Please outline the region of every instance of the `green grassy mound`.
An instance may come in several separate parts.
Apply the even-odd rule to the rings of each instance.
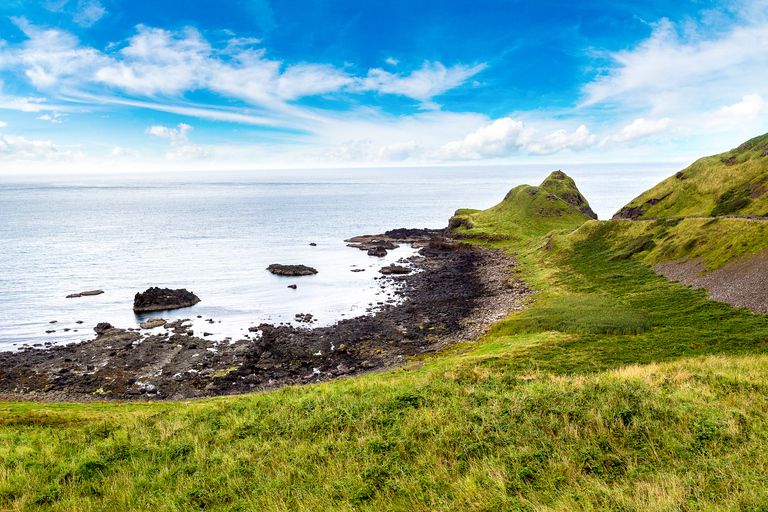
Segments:
[[[502,202],[487,210],[458,210],[448,225],[456,234],[489,240],[514,240],[521,241],[545,234],[555,229],[573,229],[587,220],[596,218],[588,203],[578,190],[573,180],[561,171],[555,171],[549,175],[539,187],[522,185],[510,190]]]
[[[729,152],[699,159],[687,168],[668,178],[634,199],[618,212],[615,216],[625,218],[654,218],[737,215],[742,216],[768,216],[768,133],[750,140]]]

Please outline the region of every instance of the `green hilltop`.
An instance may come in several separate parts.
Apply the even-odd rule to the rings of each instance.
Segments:
[[[678,217],[735,215],[740,216],[768,216],[768,134],[754,138],[727,152],[699,159],[687,168],[666,179],[634,199],[619,211],[613,218],[644,219]]]
[[[489,239],[516,239],[520,240],[543,235],[555,229],[576,228],[587,220],[598,218],[579,191],[573,179],[561,171],[554,171],[537,187],[522,184],[507,193],[502,202],[484,211],[474,210],[458,210],[448,225],[456,234]]]

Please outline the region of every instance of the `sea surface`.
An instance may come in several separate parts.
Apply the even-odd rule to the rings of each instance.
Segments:
[[[508,190],[520,184],[539,185],[555,166],[479,166],[473,167],[178,173],[163,175],[103,176],[0,176],[0,350],[13,350],[26,345],[70,343],[94,337],[93,326],[102,321],[127,329],[154,315],[168,319],[191,318],[196,336],[209,331],[214,339],[236,338],[249,327],[264,322],[295,322],[296,313],[310,313],[320,326],[362,314],[373,305],[390,298],[374,279],[380,267],[413,254],[407,246],[392,251],[383,259],[346,246],[345,238],[400,228],[443,228],[456,208],[487,208],[501,201]],[[613,164],[558,166],[573,178],[601,220],[608,218],[633,197],[685,166],[678,164]],[[133,315],[133,296],[151,286],[186,288],[202,298],[197,306],[159,314]],[[272,275],[265,268],[272,263],[309,265],[319,270],[318,275],[293,278]],[[66,299],[69,294],[96,289],[105,291],[100,295]]]

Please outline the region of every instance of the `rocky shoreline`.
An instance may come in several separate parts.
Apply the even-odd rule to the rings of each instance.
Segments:
[[[437,352],[454,343],[476,340],[495,322],[530,302],[535,292],[522,281],[520,263],[502,251],[478,247],[445,238],[439,230],[396,230],[370,237],[365,243],[378,247],[407,243],[422,249],[408,261],[414,272],[378,276],[383,290],[394,284],[389,300],[377,304],[373,314],[344,320],[327,327],[310,327],[312,315],[296,315],[299,326],[263,324],[251,328],[241,339],[218,341],[190,334],[188,320],[169,322],[145,332],[117,328],[105,323],[95,326],[96,338],[77,344],[40,349],[31,346],[17,352],[0,352],[0,398],[7,400],[65,401],[137,400],[173,400],[245,393],[289,385],[320,382],[401,365],[414,356]]]

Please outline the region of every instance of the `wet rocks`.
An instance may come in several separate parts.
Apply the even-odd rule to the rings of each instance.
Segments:
[[[367,251],[368,256],[382,257],[386,256],[388,253],[385,247],[381,246],[377,246],[373,248],[372,248]]]
[[[81,343],[40,349],[29,347],[17,352],[0,353],[0,398],[19,400],[74,401],[107,400],[169,400],[251,392],[289,385],[323,381],[398,365],[412,357],[442,350],[450,344],[478,339],[492,323],[525,306],[532,292],[515,275],[521,272],[513,258],[499,251],[480,248],[466,248],[459,244],[436,242],[408,260],[418,272],[377,278],[387,298],[370,308],[372,313],[342,320],[331,326],[312,327],[315,319],[309,314],[296,315],[296,325],[261,324],[249,327],[241,339],[219,341],[203,330],[195,337],[189,319],[175,320],[154,331],[120,330],[105,322],[95,326],[96,338]]]
[[[151,318],[139,324],[142,329],[152,329],[166,324],[166,320],[159,318]]]
[[[293,265],[271,264],[267,268],[272,274],[286,276],[303,276],[317,274],[317,270],[311,267],[304,265]]]
[[[88,291],[85,291],[68,295],[67,294],[66,298],[77,298],[85,296],[92,296],[99,295],[104,293],[104,291],[100,290],[92,290]]]
[[[412,271],[410,268],[393,264],[382,268],[378,271],[384,275],[401,274],[408,274]]]
[[[152,287],[141,293],[137,293],[134,298],[133,312],[138,313],[142,313],[167,310],[178,309],[192,306],[200,302],[200,298],[193,293],[183,289],[172,290],[167,288]]]

